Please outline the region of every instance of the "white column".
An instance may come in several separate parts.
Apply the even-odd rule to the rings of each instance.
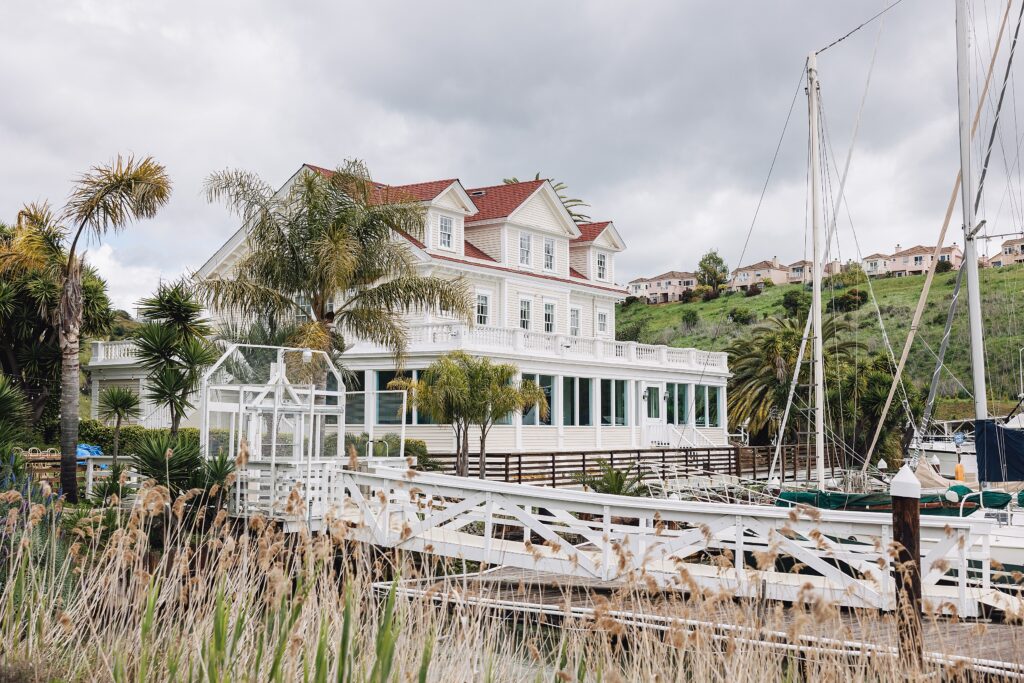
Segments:
[[[556,426],[556,438],[557,448],[560,450],[564,448],[565,438],[564,434],[565,430],[563,408],[564,407],[563,396],[564,387],[563,382],[563,375],[559,374],[555,378],[557,389],[553,391],[553,401],[556,405],[552,407],[552,418],[553,422]]]
[[[630,431],[630,441],[633,448],[639,447],[638,434],[639,418],[637,406],[639,402],[637,399],[637,382],[634,378],[627,380],[627,394],[626,398],[627,402],[626,410],[629,417]]]
[[[364,430],[372,440],[374,433],[374,427],[377,421],[377,414],[376,389],[378,385],[378,372],[375,370],[367,370],[364,388]]]
[[[595,418],[595,448],[602,448],[602,401],[603,397],[602,390],[603,383],[601,377],[595,377],[592,381],[595,385],[595,389],[593,393],[596,410],[591,413]]]
[[[721,425],[723,433],[727,440],[729,431],[728,427],[727,398],[726,394],[727,390],[726,385],[722,385],[719,391],[719,413]]]
[[[687,407],[687,425],[692,429],[696,429],[696,416],[695,412],[696,408],[696,397],[697,385],[692,383],[687,385],[688,386]]]

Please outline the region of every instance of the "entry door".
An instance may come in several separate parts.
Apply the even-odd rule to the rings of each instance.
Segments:
[[[658,383],[642,383],[641,386],[643,392],[641,396],[642,418],[645,425],[660,425],[665,424],[666,418],[665,414],[664,397],[665,389],[664,384]]]

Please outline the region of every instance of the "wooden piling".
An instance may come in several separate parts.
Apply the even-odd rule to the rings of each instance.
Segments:
[[[899,648],[901,656],[920,665],[923,654],[923,645],[921,619],[921,604],[922,600],[920,546],[920,505],[921,487],[916,475],[905,464],[893,479],[891,483],[896,603],[899,631]]]

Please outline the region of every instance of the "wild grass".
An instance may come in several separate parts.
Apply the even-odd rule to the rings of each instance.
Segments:
[[[482,591],[457,570],[467,568],[460,562],[445,564],[420,555],[382,551],[348,540],[346,525],[335,519],[323,534],[285,533],[265,519],[233,520],[221,509],[208,518],[171,499],[164,487],[144,484],[131,509],[97,510],[66,523],[59,505],[24,501],[17,492],[3,494],[8,511],[0,531],[0,679],[15,681],[301,681],[305,682],[464,681],[840,681],[955,680],[968,675],[962,666],[915,665],[913,661],[856,647],[840,650],[822,646],[822,639],[868,638],[892,628],[891,618],[868,612],[853,616],[819,600],[794,610],[770,603],[737,602],[729,594],[664,594],[643,579],[589,601],[590,613],[570,609],[584,598],[568,586],[545,598],[546,615],[538,618],[487,607]],[[535,600],[526,584],[501,586],[505,599]],[[412,596],[394,590],[399,581],[420,578],[421,592]],[[150,546],[154,523],[165,533],[162,553]],[[653,614],[643,623],[636,614]]]

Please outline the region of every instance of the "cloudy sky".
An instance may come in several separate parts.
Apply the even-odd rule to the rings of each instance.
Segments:
[[[200,188],[207,173],[228,167],[251,169],[277,185],[306,161],[328,167],[352,157],[365,159],[377,179],[392,184],[458,176],[466,186],[492,184],[507,176],[540,173],[568,182],[573,194],[589,201],[594,219],[613,219],[629,245],[617,270],[621,280],[694,265],[703,251],[717,247],[732,267],[737,263],[807,53],[832,41],[884,7],[882,1],[589,2],[304,2],[136,2],[100,0],[93,2],[9,2],[0,7],[0,87],[5,94],[0,111],[0,220],[12,221],[22,203],[45,199],[60,207],[76,174],[119,153],[151,154],[167,165],[175,184],[172,202],[158,217],[89,248],[89,258],[107,279],[117,306],[128,308],[159,281],[200,265],[237,226],[222,206],[206,204]],[[819,57],[823,100],[837,164],[845,155],[876,39],[877,55],[847,190],[851,218],[863,253],[935,240],[958,164],[953,0],[904,0],[897,8]],[[775,171],[744,260],[801,258],[805,254],[806,103],[801,89]],[[999,137],[985,213],[994,232],[1020,230],[1020,193],[1017,175],[1016,88],[1010,88],[1010,124]],[[999,0],[976,1],[972,51],[977,73],[988,59],[1004,4]],[[842,221],[838,248],[842,258],[856,257],[850,223]]]

